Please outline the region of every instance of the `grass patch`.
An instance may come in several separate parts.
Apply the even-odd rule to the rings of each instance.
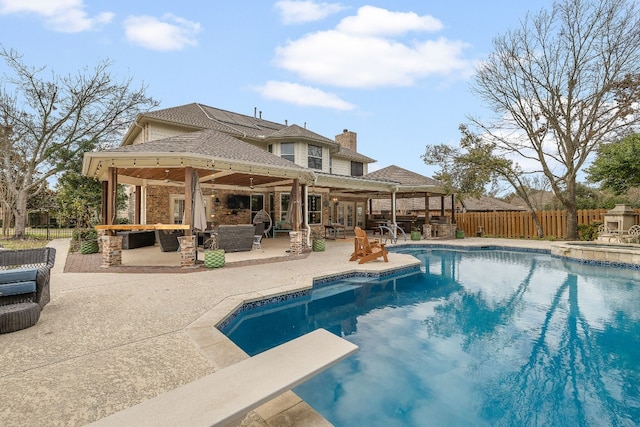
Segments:
[[[49,240],[43,239],[28,238],[24,240],[5,237],[0,237],[0,247],[7,249],[22,249],[41,248],[46,246]]]

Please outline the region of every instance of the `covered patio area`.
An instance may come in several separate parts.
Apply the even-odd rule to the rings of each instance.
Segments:
[[[184,230],[183,242],[189,240],[187,244],[181,244],[180,266],[190,267],[195,264],[197,247],[196,232],[203,232],[214,224],[214,205],[220,205],[217,191],[243,191],[267,193],[272,192],[277,188],[289,188],[292,195],[291,203],[295,206],[302,206],[299,197],[306,194],[306,187],[315,181],[315,175],[310,171],[264,150],[214,130],[206,130],[150,142],[125,146],[98,152],[85,153],[83,174],[101,180],[103,187],[103,224],[97,228],[101,234],[104,267],[120,265],[127,256],[122,250],[121,237],[116,235],[116,231],[141,230],[137,225],[147,225],[149,230],[159,229],[166,230]],[[159,197],[168,197],[179,192],[184,200],[181,218],[170,217],[168,211],[163,222],[149,221],[151,210]],[[118,184],[127,184],[133,187],[134,212],[133,225],[117,223],[117,200]],[[203,221],[196,220],[204,215],[202,203],[197,205],[198,197],[202,198],[202,189],[212,198],[211,216]],[[301,209],[293,209],[293,231],[298,232],[303,221]],[[251,218],[236,220],[251,224]]]
[[[189,268],[181,267],[181,252],[161,252],[157,245],[122,251],[122,261],[120,265],[109,267],[108,272],[127,273],[185,273],[203,271],[207,270],[204,264],[204,249],[197,248],[196,262]],[[229,252],[225,254],[225,267],[241,267],[251,265],[267,264],[278,262],[307,258],[310,252],[306,251],[298,255],[291,255],[289,251],[289,239],[282,238],[274,239],[269,238],[262,241],[261,248],[240,252]],[[86,255],[75,253],[70,253],[67,258],[65,272],[72,273],[97,273],[106,271],[102,264],[102,253]]]
[[[102,151],[85,153],[83,174],[101,180],[103,188],[103,223],[98,227],[102,244],[102,267],[113,267],[127,262],[118,231],[139,230],[143,224],[150,230],[178,230],[185,235],[181,237],[179,266],[192,267],[196,264],[198,245],[197,233],[212,235],[219,226],[230,224],[251,224],[258,210],[271,211],[271,222],[275,228],[286,217],[290,255],[299,255],[309,246],[312,233],[323,235],[326,226],[340,225],[347,233],[357,226],[368,228],[371,212],[370,200],[376,198],[390,198],[394,207],[396,198],[422,194],[426,197],[444,197],[445,191],[437,181],[394,166],[362,176],[349,176],[326,173],[303,167],[254,145],[215,130],[209,129]],[[118,184],[127,184],[132,188],[133,219],[127,224],[120,224],[117,217]],[[398,227],[398,221],[394,209],[384,223],[388,227]],[[239,196],[251,201],[238,201],[241,210],[231,206],[232,196]],[[207,206],[203,215],[202,198]],[[284,208],[284,195],[287,202]]]

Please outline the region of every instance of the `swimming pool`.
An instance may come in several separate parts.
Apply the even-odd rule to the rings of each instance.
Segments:
[[[594,266],[542,254],[487,250],[463,251],[428,249],[413,253],[424,265],[419,271],[377,279],[362,277],[339,280],[316,289],[309,295],[248,311],[227,326],[224,332],[249,354],[254,354],[322,326],[358,345],[361,350],[354,356],[296,388],[296,392],[335,426],[499,426],[570,426],[637,425],[640,421],[640,271]]]

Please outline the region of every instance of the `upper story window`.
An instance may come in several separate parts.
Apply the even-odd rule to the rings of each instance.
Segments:
[[[313,145],[308,145],[308,167],[312,169],[316,169],[321,170],[322,168],[322,147]]]
[[[356,162],[352,161],[351,164],[351,176],[363,176],[363,163],[361,162]]]
[[[281,157],[288,160],[292,162],[295,162],[294,148],[294,143],[281,143],[280,145]]]
[[[273,144],[268,144],[267,149],[267,150],[269,153],[273,153]]]

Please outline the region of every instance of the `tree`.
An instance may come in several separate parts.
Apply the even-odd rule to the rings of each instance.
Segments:
[[[426,164],[439,166],[440,170],[434,174],[434,178],[442,182],[449,193],[457,193],[458,198],[463,198],[467,196],[478,197],[486,192],[488,185],[495,190],[499,187],[501,182],[507,182],[522,199],[528,207],[540,238],[543,237],[542,227],[535,212],[535,208],[529,196],[532,180],[519,166],[497,152],[497,145],[474,134],[464,125],[460,125],[459,129],[462,135],[460,141],[460,148],[455,148],[446,144],[427,146],[422,159]]]
[[[47,186],[47,180],[65,169],[67,162],[83,150],[87,142],[104,147],[115,145],[122,133],[138,113],[157,106],[157,102],[146,95],[144,86],[134,89],[130,78],[119,81],[110,73],[111,62],[106,60],[99,63],[93,70],[83,69],[74,74],[58,75],[54,73],[47,79],[42,77],[45,68],[35,68],[25,65],[20,54],[0,48],[0,57],[7,63],[9,75],[4,75],[0,87],[0,127],[4,130],[0,137],[0,183],[5,190],[0,193],[1,200],[12,212],[15,219],[15,238],[23,238],[26,224],[28,198],[42,192]]]
[[[74,157],[68,161],[64,172],[60,175],[56,187],[55,205],[57,206],[57,218],[64,223],[75,224],[77,228],[90,228],[101,220],[102,197],[102,186],[100,182],[92,177],[88,177],[82,174],[83,158],[83,153],[94,150],[96,145],[91,142],[84,142]],[[126,208],[127,197],[123,185],[118,185],[117,198],[117,210]]]
[[[93,178],[82,175],[82,170],[83,152],[94,150],[94,144],[85,142],[81,151],[68,162],[67,167],[58,180],[56,188],[57,191],[56,200],[59,207],[58,214],[58,219],[64,223],[73,223],[79,228],[88,228],[93,224],[97,223],[101,213],[102,195],[102,187],[100,182]]]
[[[640,134],[631,134],[618,141],[601,145],[596,152],[596,158],[586,170],[588,181],[595,183],[600,183],[603,187],[611,190],[618,195],[623,193],[632,187],[640,186]]]
[[[472,89],[490,108],[497,117],[493,122],[484,122],[480,118],[471,119],[483,135],[511,156],[538,165],[532,168],[545,175],[552,189],[567,211],[567,237],[571,240],[577,239],[576,193],[576,178],[592,151],[602,143],[613,140],[640,123],[637,105],[640,94],[640,22],[635,2],[628,0],[560,0],[554,4],[552,11],[542,11],[534,16],[528,15],[516,29],[494,39],[492,53],[478,68]]]

